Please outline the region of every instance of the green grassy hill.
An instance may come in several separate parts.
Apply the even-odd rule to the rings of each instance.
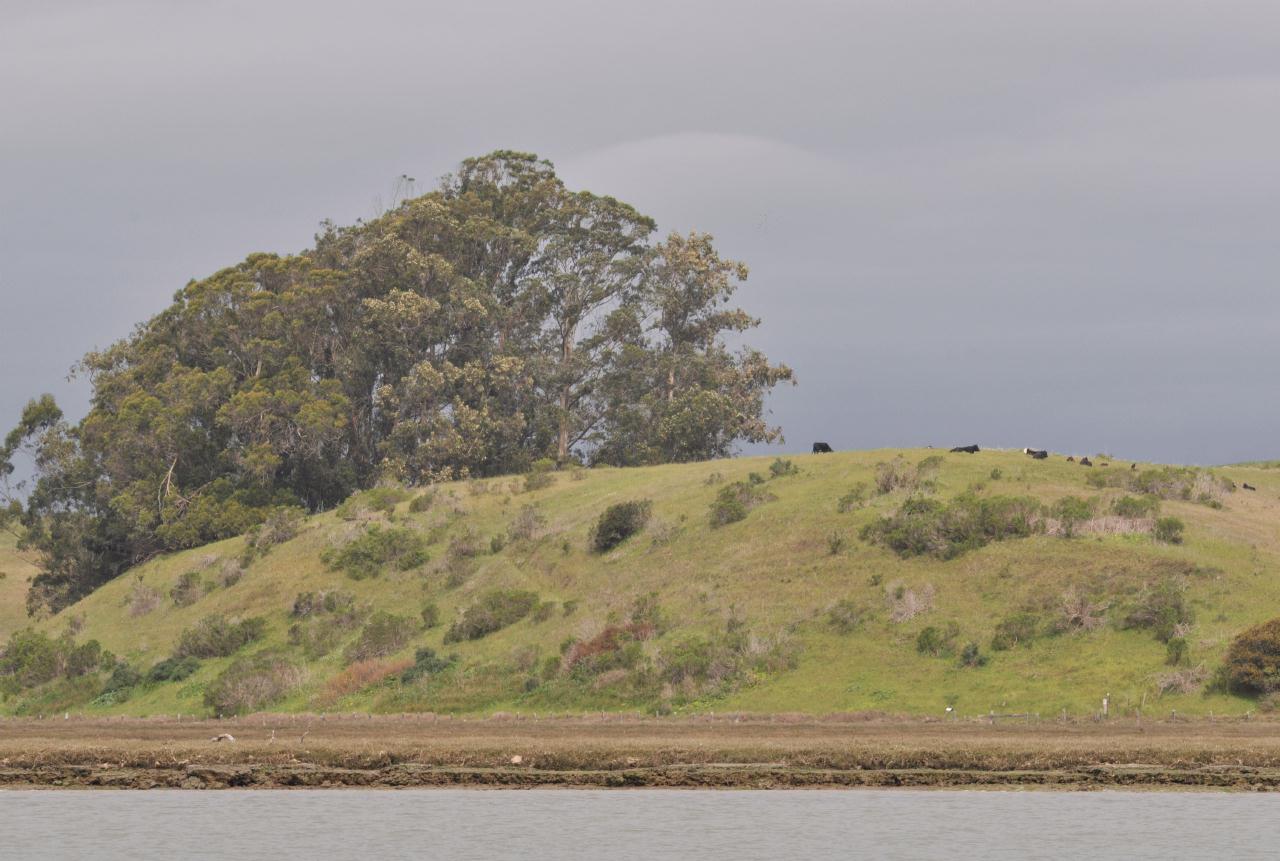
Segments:
[[[12,632],[28,624],[25,599],[30,577],[37,572],[29,554],[19,553],[16,549],[17,538],[8,532],[0,531],[0,640],[6,639]]]
[[[1108,515],[1126,488],[1087,486],[1087,479],[1124,485],[1141,473],[1126,462],[1090,469],[1056,456],[1041,462],[1007,450],[952,455],[924,449],[792,456],[797,474],[771,476],[771,457],[633,469],[597,469],[552,473],[548,487],[526,491],[524,476],[457,483],[404,494],[387,515],[370,495],[302,523],[296,535],[240,567],[247,539],[239,538],[149,562],[36,627],[54,637],[71,630],[78,644],[94,639],[140,674],[175,652],[182,633],[213,614],[232,621],[261,616],[266,627],[232,655],[200,659],[194,674],[178,681],[148,682],[117,675],[116,691],[104,670],[8,693],[2,708],[15,713],[60,710],[139,714],[208,712],[211,688],[273,710],[536,712],[619,709],[822,713],[855,709],[938,715],[949,703],[960,713],[1092,714],[1107,693],[1116,712],[1241,713],[1256,702],[1201,690],[1234,634],[1280,614],[1280,471],[1248,466],[1215,468],[1215,476],[1257,486],[1256,493],[1215,486],[1203,500],[1164,499],[1159,513],[1185,522],[1182,544],[1156,542],[1147,519]],[[997,541],[947,557],[905,557],[860,537],[862,526],[897,511],[913,491],[946,504],[967,491],[979,500],[1028,495],[1048,505],[1067,495],[1096,499],[1096,514],[1064,538],[1055,519],[1043,533]],[[646,499],[653,503],[646,529],[606,554],[591,552],[588,533],[609,504]],[[713,529],[708,510],[718,495],[753,472],[764,478],[744,519]],[[446,642],[451,626],[467,611],[472,627],[510,612],[520,619],[480,638]],[[876,466],[898,458],[917,487],[876,494]],[[12,630],[19,595],[13,571],[0,585],[0,631]],[[326,563],[343,549],[376,576],[356,580]],[[374,539],[351,545],[372,530],[401,561],[377,565]],[[308,611],[307,593],[340,593],[334,609]],[[1171,636],[1186,643],[1180,666],[1169,666]],[[441,623],[426,628],[421,611],[433,603]],[[864,483],[866,503],[838,501]],[[354,647],[371,621],[382,626],[366,636],[362,654]],[[407,672],[422,646],[435,650]],[[494,605],[486,617],[474,609],[487,599]]]

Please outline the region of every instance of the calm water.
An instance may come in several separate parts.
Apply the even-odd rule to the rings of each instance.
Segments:
[[[890,858],[995,859],[1066,858],[1275,858],[1280,851],[1280,795],[911,791],[730,792],[726,791],[334,791],[111,792],[71,791],[0,791],[0,857],[6,859],[51,858],[140,859],[421,859],[656,859]]]

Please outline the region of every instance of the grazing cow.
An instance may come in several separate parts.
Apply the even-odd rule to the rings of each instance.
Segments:
[[[1105,462],[1100,465],[1105,468],[1110,466],[1110,464],[1109,462]]]
[[[1136,463],[1132,463],[1134,464],[1131,464],[1131,470],[1135,470],[1135,472],[1137,468],[1137,464]]]
[[[978,453],[980,450],[979,446],[975,444],[976,445],[958,446],[950,449],[950,453]]]
[[[1067,462],[1075,462],[1075,460],[1074,456],[1068,456],[1066,459]]]
[[[812,453],[832,453],[833,451],[832,447],[827,442],[814,442],[812,446]]]
[[[1029,448],[1024,448],[1024,453],[1034,459],[1045,459],[1049,456],[1047,450],[1036,450]]]
[[[1093,465],[1092,461],[1086,456],[1080,459],[1079,463],[1084,466],[1090,467],[1094,466]]]
[[[1243,483],[1243,489],[1250,491],[1256,491],[1256,487],[1253,486],[1247,483]]]

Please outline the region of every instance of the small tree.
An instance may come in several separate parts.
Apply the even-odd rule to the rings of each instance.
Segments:
[[[1280,617],[1248,629],[1236,637],[1229,646],[1222,671],[1226,686],[1233,692],[1248,695],[1263,695],[1280,689]]]
[[[603,512],[591,534],[592,549],[599,553],[605,553],[617,546],[644,528],[651,514],[652,504],[647,500],[621,502],[612,505]]]

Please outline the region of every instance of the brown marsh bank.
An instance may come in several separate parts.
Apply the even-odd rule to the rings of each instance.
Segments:
[[[596,718],[448,718],[434,715],[366,716],[258,715],[232,720],[46,718],[0,721],[0,786],[151,788],[308,787],[694,787],[717,788],[886,787],[1223,788],[1261,790],[1280,789],[1280,723],[1263,720],[1004,724],[874,719],[754,717],[682,719]]]

